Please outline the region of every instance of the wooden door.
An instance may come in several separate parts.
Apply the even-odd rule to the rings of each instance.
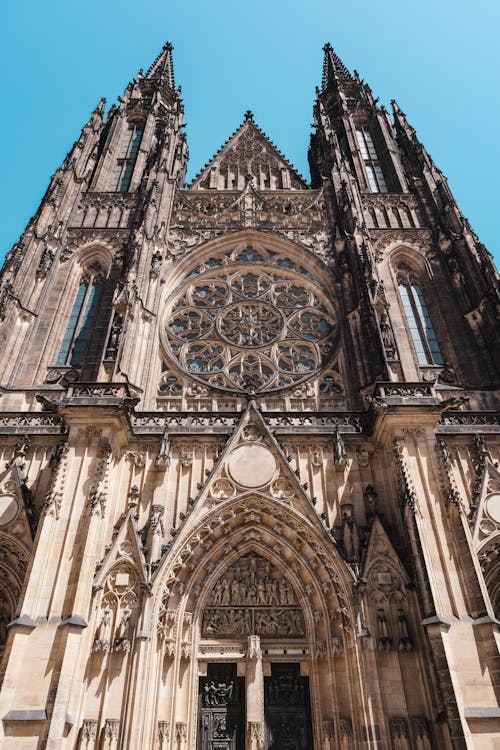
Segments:
[[[198,750],[245,750],[245,690],[244,679],[237,677],[235,664],[208,664],[207,677],[201,677],[199,681],[199,713]]]
[[[265,694],[266,742],[266,750],[310,750],[313,748],[308,677],[300,677],[300,669],[298,664],[273,664],[271,677],[266,677],[264,686]]]

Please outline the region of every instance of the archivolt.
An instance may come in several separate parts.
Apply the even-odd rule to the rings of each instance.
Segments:
[[[182,536],[168,556],[168,563],[158,571],[155,582],[154,621],[158,621],[160,612],[169,612],[178,619],[190,611],[196,620],[203,610],[210,592],[217,578],[240,557],[252,551],[266,558],[290,579],[304,613],[308,638],[312,640],[317,621],[324,623],[318,628],[327,640],[338,627],[345,632],[354,630],[354,614],[352,598],[352,575],[340,556],[326,529],[317,528],[300,513],[289,505],[262,497],[252,492],[222,503],[204,516],[196,526]]]

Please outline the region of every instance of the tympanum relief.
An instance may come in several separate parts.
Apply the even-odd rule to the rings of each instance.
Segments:
[[[218,579],[210,593],[202,621],[202,637],[209,638],[244,636],[255,634],[265,637],[305,637],[305,629],[303,613],[298,603],[290,581],[277,570],[270,562],[259,556],[251,554],[239,559],[222,577]]]

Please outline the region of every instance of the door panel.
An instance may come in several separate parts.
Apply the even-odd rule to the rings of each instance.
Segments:
[[[244,750],[245,746],[244,734],[245,718],[245,692],[244,679],[237,677],[235,664],[209,664],[206,677],[201,677],[199,683],[199,726],[197,746],[198,750]]]
[[[272,668],[272,676],[265,679],[266,750],[312,750],[312,736],[308,678],[300,676],[300,669],[298,664],[274,664]]]

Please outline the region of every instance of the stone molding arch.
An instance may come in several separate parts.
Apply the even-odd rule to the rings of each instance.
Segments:
[[[213,239],[201,243],[171,268],[165,279],[165,294],[168,295],[170,289],[175,289],[185,278],[193,266],[202,264],[213,255],[220,255],[240,245],[257,245],[272,251],[286,255],[307,268],[313,268],[318,277],[327,288],[334,286],[334,280],[331,274],[314,254],[306,248],[280,234],[252,229],[233,232],[229,231]],[[162,304],[166,303],[164,298]]]
[[[406,250],[415,254],[415,256],[419,256],[426,262],[428,262],[428,255],[432,248],[432,239],[429,232],[429,237],[416,236],[408,237],[404,237],[393,232],[390,232],[379,237],[373,245],[373,251],[377,264],[386,263],[396,253],[400,250]]]
[[[417,274],[424,284],[433,279],[433,271],[428,256],[425,252],[422,247],[411,244],[396,243],[390,250],[386,251],[386,255],[385,259],[395,278],[397,274],[397,264],[401,262],[407,263],[412,272]]]
[[[351,591],[352,577],[332,542],[324,537],[327,532],[316,528],[300,513],[285,503],[270,500],[255,493],[245,493],[237,498],[222,503],[198,521],[186,535],[170,551],[168,567],[159,570],[154,585],[153,621],[157,623],[162,611],[194,611],[192,604],[202,590],[207,591],[197,605],[199,612],[219,574],[244,554],[243,550],[252,550],[269,559],[279,569],[287,571],[297,596],[300,591],[310,591],[302,599],[305,609],[314,593],[318,610],[324,608],[323,617],[336,617],[343,632],[352,632],[354,628],[354,616]],[[205,573],[208,566],[210,570],[208,578]]]
[[[304,637],[295,637],[282,633],[259,636],[263,649],[271,649],[265,659],[274,662],[273,648],[283,655],[276,660],[306,663],[312,699],[312,719],[314,735],[319,739],[322,735],[322,720],[334,712],[333,695],[320,710],[321,682],[339,656],[355,681],[359,671],[359,650],[356,642],[354,600],[352,589],[354,578],[340,556],[326,529],[313,517],[306,517],[307,507],[294,508],[288,503],[270,499],[257,492],[245,492],[216,506],[196,519],[189,530],[181,532],[169,552],[170,563],[159,569],[152,589],[152,647],[164,675],[170,674],[169,683],[182,691],[183,698],[175,701],[171,708],[170,719],[173,723],[183,722],[193,747],[197,730],[198,664],[227,662],[247,664],[252,652],[251,637],[247,635],[204,637],[201,629],[203,614],[209,603],[214,583],[239,560],[250,554],[262,557],[288,578],[304,618]]]

